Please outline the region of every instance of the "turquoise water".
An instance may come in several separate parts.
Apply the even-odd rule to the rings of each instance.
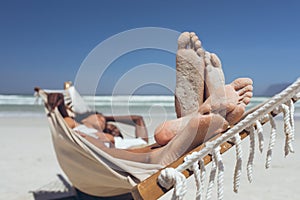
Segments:
[[[83,98],[87,104],[94,108],[98,111],[103,113],[107,115],[114,114],[120,115],[129,114],[133,114],[142,115],[145,117],[149,116],[156,117],[175,118],[174,105],[174,96],[155,96],[150,96],[87,96],[83,96]],[[22,117],[26,116],[31,117],[37,117],[45,115],[43,103],[33,95],[0,95],[0,117]],[[254,97],[251,101],[247,108],[248,109],[257,105],[269,99],[268,98],[262,97]],[[300,103],[296,103],[296,115],[300,115]]]

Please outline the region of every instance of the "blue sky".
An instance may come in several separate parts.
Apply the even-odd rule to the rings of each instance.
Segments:
[[[62,88],[63,82],[69,80],[74,82],[80,67],[92,50],[104,41],[115,35],[131,29],[147,27],[160,27],[180,32],[187,31],[192,31],[196,32],[206,50],[217,53],[222,61],[227,83],[238,77],[251,77],[254,82],[255,94],[261,94],[270,84],[291,82],[300,76],[300,22],[299,1],[241,1],[205,1],[199,0],[191,1],[157,0],[147,1],[129,0],[119,1],[115,0],[83,1],[56,0],[48,1],[30,1],[0,0],[0,94],[7,94],[32,93],[35,86],[39,86],[43,88]],[[111,93],[118,80],[126,73],[137,66],[152,63],[158,63],[175,69],[175,54],[165,51],[146,48],[138,51],[133,51],[121,56],[112,62],[103,75],[97,87],[97,93],[107,94]],[[171,88],[163,88],[158,84],[154,85],[148,84],[136,90],[141,93],[161,94],[170,92]],[[156,78],[167,79],[174,83],[174,77],[164,77],[164,73],[156,72],[152,74],[140,73],[137,78],[142,80],[158,74]],[[120,47],[116,45],[116,49]]]

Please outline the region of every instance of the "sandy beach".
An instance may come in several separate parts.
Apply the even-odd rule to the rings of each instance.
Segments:
[[[10,199],[14,200],[29,199],[34,199],[30,191],[36,190],[44,186],[57,179],[55,174],[62,174],[64,175],[57,162],[51,140],[51,136],[46,117],[10,118],[0,117],[0,132],[2,135],[0,142],[2,149],[0,153],[1,157],[0,168],[2,175],[0,182],[0,199]],[[254,170],[254,181],[249,185],[246,175],[246,168],[247,156],[249,143],[247,139],[243,142],[244,158],[240,190],[236,195],[232,190],[232,183],[233,171],[235,163],[235,151],[229,151],[223,156],[225,168],[225,180],[224,199],[273,199],[295,199],[300,196],[300,191],[297,186],[297,181],[300,176],[300,158],[299,154],[300,150],[300,139],[297,134],[300,130],[300,121],[296,120],[296,137],[294,144],[295,154],[291,154],[286,158],[284,158],[283,147],[284,141],[283,128],[283,124],[281,120],[276,120],[278,127],[278,134],[273,156],[271,168],[267,170],[264,168],[266,148],[268,144],[269,132],[269,125],[264,126],[265,134],[265,148],[262,156],[257,150],[255,155]],[[185,199],[191,199],[194,195],[194,184],[188,184],[189,190]],[[169,194],[161,199],[169,199]],[[190,178],[189,182],[192,182]]]
[[[210,127],[194,127],[197,118],[186,118],[159,126],[165,121],[189,114],[209,113],[220,114],[226,117],[229,124],[236,122],[245,104],[246,111],[268,102],[272,105],[283,102],[290,106],[290,113],[295,114],[295,138],[293,142],[294,152],[285,157],[285,135],[282,114],[276,117],[277,135],[270,168],[265,170],[266,156],[269,145],[271,128],[269,124],[264,125],[264,150],[260,154],[257,135],[256,137],[252,184],[247,180],[247,165],[250,147],[249,137],[242,141],[243,157],[240,187],[237,195],[233,190],[233,182],[236,163],[236,147],[232,148],[222,156],[224,164],[224,200],[291,200],[300,199],[300,95],[300,25],[300,0],[284,1],[187,1],[188,9],[183,11],[183,1],[176,0],[168,1],[155,0],[149,1],[128,0],[92,1],[44,1],[32,0],[20,1],[0,0],[0,138],[0,200],[35,200],[34,192],[43,190],[54,196],[74,192],[72,184],[59,165],[52,141],[52,137],[47,117],[45,113],[45,107],[57,107],[64,103],[70,116],[87,117],[90,111],[96,111],[108,117],[107,121],[115,121],[108,116],[142,116],[148,131],[149,145],[154,143],[154,130],[166,136],[192,130],[212,132],[219,120],[209,120],[209,116],[198,119],[201,124],[209,123]],[[74,184],[87,192],[84,187],[90,187],[89,180],[106,184],[94,189],[108,195],[118,193],[117,182],[127,181],[134,184],[142,173],[130,162],[113,163],[110,156],[100,154],[92,147],[81,153],[80,139],[75,138],[76,145],[80,144],[75,156],[64,148],[59,148],[65,155],[59,157]],[[176,156],[189,145],[196,142],[192,136],[184,134],[162,151],[158,151],[140,158],[150,162],[163,162]],[[144,124],[132,117],[133,122],[124,118],[118,118],[129,123],[117,126],[125,139],[146,135],[142,127],[136,132],[135,128]],[[100,160],[116,168],[121,175],[120,179],[113,179],[114,174],[103,177],[102,172],[94,162]],[[196,198],[196,184],[193,176],[187,180],[188,191],[183,199],[188,200]],[[144,140],[138,144],[133,140],[125,142],[118,138],[123,148],[144,146]],[[78,159],[77,154],[86,156],[86,152],[101,155],[99,159]],[[78,130],[96,136],[98,131],[81,125]],[[136,171],[136,177],[126,178],[122,170]],[[71,192],[56,189],[65,189],[62,179],[70,183]],[[206,168],[206,188],[209,181],[211,163]],[[171,200],[172,190],[159,199],[164,200]],[[211,200],[217,199],[217,179]],[[65,96],[56,95],[43,95],[38,88],[47,93],[61,93]],[[85,173],[90,162],[91,170],[90,177]],[[59,136],[59,147],[70,147],[60,140]],[[190,127],[182,127],[184,122],[192,122]],[[125,159],[128,155],[123,152],[117,155]],[[139,160],[139,156],[128,154],[132,158]],[[291,98],[299,100],[294,104],[290,103]],[[110,149],[107,153],[120,153]],[[196,139],[203,139],[198,133]],[[282,110],[289,113],[284,105]],[[102,123],[92,127],[102,127]],[[285,92],[271,99],[284,90]],[[60,131],[67,131],[64,126]],[[172,150],[178,147],[180,151]],[[151,166],[146,164],[143,168]],[[186,139],[186,143],[180,143]]]
[[[51,136],[46,117],[39,118],[35,117],[33,118],[0,118],[0,132],[3,137],[0,142],[2,149],[0,153],[1,157],[0,165],[0,169],[2,173],[2,177],[0,180],[0,199],[33,199],[32,194],[28,192],[30,191],[38,189],[56,179],[56,174],[63,173],[57,162],[51,141]]]

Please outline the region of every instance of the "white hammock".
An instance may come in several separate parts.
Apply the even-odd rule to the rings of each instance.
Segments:
[[[43,99],[50,126],[54,148],[56,153],[57,159],[62,169],[74,187],[90,195],[105,197],[121,195],[132,192],[130,191],[136,184],[150,176],[164,166],[161,165],[136,162],[128,160],[115,158],[102,150],[96,147],[80,136],[67,126],[63,118],[57,108],[52,111],[50,111],[47,105],[47,97],[48,93],[63,93],[65,96],[65,101],[73,110],[80,111],[89,111],[90,108],[84,104],[83,100],[74,88],[66,91],[50,90],[44,90],[37,88],[37,96]],[[67,99],[74,97],[75,95],[76,101],[73,99]]]

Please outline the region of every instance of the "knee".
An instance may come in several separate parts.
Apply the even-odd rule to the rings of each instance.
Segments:
[[[76,127],[76,123],[75,120],[69,117],[65,117],[64,119],[67,124],[69,127],[70,128],[72,129]]]
[[[176,134],[171,131],[171,130],[166,127],[161,125],[161,126],[158,127],[155,132],[154,137],[156,142],[160,145],[166,145],[175,135]]]

